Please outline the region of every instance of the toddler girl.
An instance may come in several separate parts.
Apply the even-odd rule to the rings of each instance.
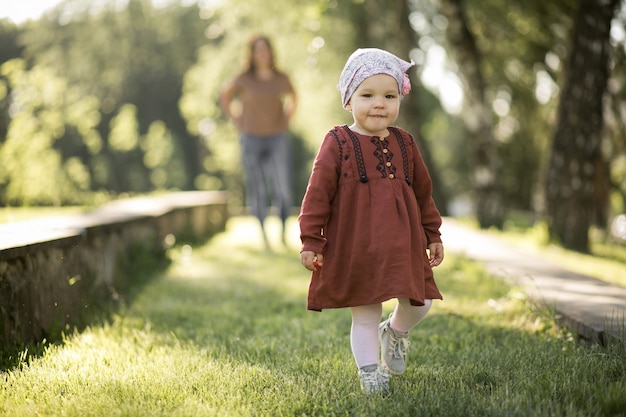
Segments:
[[[316,156],[299,217],[302,246],[300,255],[302,264],[312,272],[307,309],[315,311],[332,308],[350,308],[352,316],[351,345],[362,387],[366,393],[388,391],[390,375],[399,375],[405,371],[409,331],[424,318],[431,306],[432,299],[443,299],[433,279],[432,269],[443,261],[443,247],[440,236],[441,217],[432,199],[432,183],[427,169],[412,136],[401,128],[390,126],[397,120],[401,98],[410,91],[410,84],[406,71],[413,65],[381,49],[368,48],[355,51],[349,58],[341,74],[338,87],[344,108],[353,114],[352,126],[336,126],[327,133]],[[397,298],[397,304],[389,318],[381,323],[382,302]]]

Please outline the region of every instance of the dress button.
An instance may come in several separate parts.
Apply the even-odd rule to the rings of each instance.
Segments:
[[[389,177],[391,179],[395,178],[394,174],[390,174]]]
[[[381,137],[379,138],[381,142],[385,140],[383,137]]]
[[[386,165],[387,167],[391,167],[392,163],[391,165],[391,162],[387,162]]]
[[[387,154],[389,152],[388,149],[384,148],[386,149],[383,149],[383,153]]]

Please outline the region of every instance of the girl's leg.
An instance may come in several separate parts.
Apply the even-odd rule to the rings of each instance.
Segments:
[[[409,300],[405,298],[399,298],[398,302],[390,319],[390,326],[394,331],[402,333],[407,333],[414,327],[422,321],[425,316],[426,316],[432,305],[432,300],[425,300],[425,304],[422,306],[415,306],[411,305]]]
[[[351,336],[351,346],[353,355],[358,368],[361,368],[373,365],[377,367],[379,355],[379,349],[378,328],[382,314],[382,304],[369,305],[354,307],[351,308],[352,319]]]
[[[366,393],[386,392],[389,388],[389,374],[379,366],[378,362],[379,352],[378,327],[382,314],[382,304],[378,304],[355,307],[351,308],[352,317],[351,338],[351,345],[353,354],[358,368],[358,372],[362,389]]]
[[[432,304],[432,300],[425,300],[425,306],[412,306],[407,298],[399,298],[398,303],[390,318],[382,322],[379,327],[379,335],[381,343],[381,361],[391,374],[399,375],[405,372],[406,368],[406,364],[407,350],[409,345],[408,332],[420,322],[427,314]]]

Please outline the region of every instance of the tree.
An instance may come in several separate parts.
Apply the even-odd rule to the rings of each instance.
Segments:
[[[501,163],[493,133],[493,115],[491,107],[486,97],[487,85],[482,69],[484,65],[475,38],[469,27],[463,0],[441,0],[441,11],[448,19],[447,33],[449,41],[453,47],[462,72],[467,82],[466,94],[469,105],[469,111],[465,113],[469,132],[472,177],[474,188],[477,220],[482,228],[495,227],[502,228],[505,214],[501,184]]]
[[[204,171],[199,159],[201,144],[197,137],[190,134],[178,108],[178,101],[181,96],[184,72],[195,62],[197,50],[205,40],[203,32],[209,19],[201,19],[197,5],[185,7],[174,1],[164,7],[156,7],[148,0],[131,0],[123,9],[112,3],[99,5],[87,0],[65,1],[39,21],[29,22],[24,28],[24,56],[31,65],[44,66],[67,80],[68,84],[86,96],[95,96],[99,102],[100,123],[97,128],[102,141],[96,151],[80,143],[89,139],[69,129],[57,143],[64,148],[63,157],[78,157],[91,169],[93,190],[104,189],[113,193],[151,191],[158,188],[196,189],[195,179]],[[136,143],[139,136],[146,135],[156,121],[165,123],[171,147],[167,153],[171,169],[162,171],[163,161],[156,167],[145,166],[145,149],[136,145],[131,150],[124,149],[133,137]],[[125,138],[111,133],[113,120],[130,107],[135,108],[132,118],[137,124],[137,132]],[[158,181],[154,181],[155,169],[159,170]]]
[[[6,80],[0,84],[10,94],[13,108],[12,119],[4,142],[0,148],[0,188],[3,192],[3,202],[15,204],[77,204],[77,196],[91,187],[91,176],[86,166],[74,155],[63,156],[63,147],[58,145],[67,130],[79,131],[98,142],[98,137],[95,128],[100,118],[93,116],[99,102],[92,97],[83,95],[69,85],[65,79],[58,77],[48,68],[38,66],[26,71],[26,63],[21,59],[13,59],[0,66],[0,75]],[[0,101],[4,98],[0,93]]]
[[[18,42],[20,31],[16,25],[7,20],[0,20],[0,65],[12,59],[19,58],[22,52]],[[7,92],[7,84],[0,82],[0,97],[5,98],[0,100],[0,147],[5,140],[10,119],[9,111],[10,103]]]
[[[32,27],[27,34],[28,44],[25,55],[38,64],[49,66],[89,93],[99,97],[102,103],[102,121],[100,131],[103,138],[108,138],[110,121],[123,105],[131,104],[136,107],[140,133],[145,133],[154,120],[163,120],[173,133],[177,156],[185,159],[186,179],[179,187],[193,187],[193,177],[199,173],[197,140],[189,135],[176,104],[181,93],[183,73],[194,63],[197,49],[203,41],[202,32],[206,23],[198,17],[198,7],[182,7],[175,3],[165,8],[156,8],[147,0],[131,0],[123,10],[112,4],[108,4],[95,12],[90,10],[94,2],[69,2],[66,10],[63,2],[60,8]],[[112,171],[118,170],[123,174],[126,164],[119,166],[115,163],[118,155],[113,152],[109,156]],[[141,163],[142,156],[137,152],[132,163]],[[113,188],[124,192],[125,185],[114,184]],[[106,154],[111,152],[105,142],[102,152]]]
[[[596,189],[608,186],[610,198],[609,202],[605,197],[598,200],[604,205],[609,205],[609,207],[597,207],[596,226],[607,226],[609,215],[616,215],[626,212],[626,50],[623,43],[626,39],[626,33],[619,42],[613,42],[612,61],[613,70],[609,84],[607,98],[608,104],[604,110],[607,110],[604,140],[602,145],[603,156],[609,160],[610,167],[609,180],[603,184],[597,184]],[[614,21],[617,26],[626,27],[626,11],[624,8]]]
[[[618,0],[580,0],[579,6],[571,35],[571,49],[565,72],[565,78],[557,115],[557,123],[550,155],[545,188],[550,238],[559,242],[567,248],[583,252],[589,252],[589,229],[592,222],[595,203],[594,196],[594,181],[599,172],[597,167],[602,164],[600,148],[603,123],[603,100],[609,75],[610,30]]]

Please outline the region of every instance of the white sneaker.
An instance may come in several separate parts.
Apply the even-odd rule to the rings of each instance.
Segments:
[[[408,334],[406,335],[397,334],[389,326],[391,317],[379,324],[379,337],[381,348],[381,361],[383,366],[393,375],[400,375],[406,371],[406,364],[407,350],[409,345]]]
[[[378,367],[371,371],[366,371],[362,369],[359,369],[359,375],[361,383],[361,387],[364,392],[368,394],[373,393],[386,393],[389,389],[389,383],[390,377],[388,373],[380,367]]]

